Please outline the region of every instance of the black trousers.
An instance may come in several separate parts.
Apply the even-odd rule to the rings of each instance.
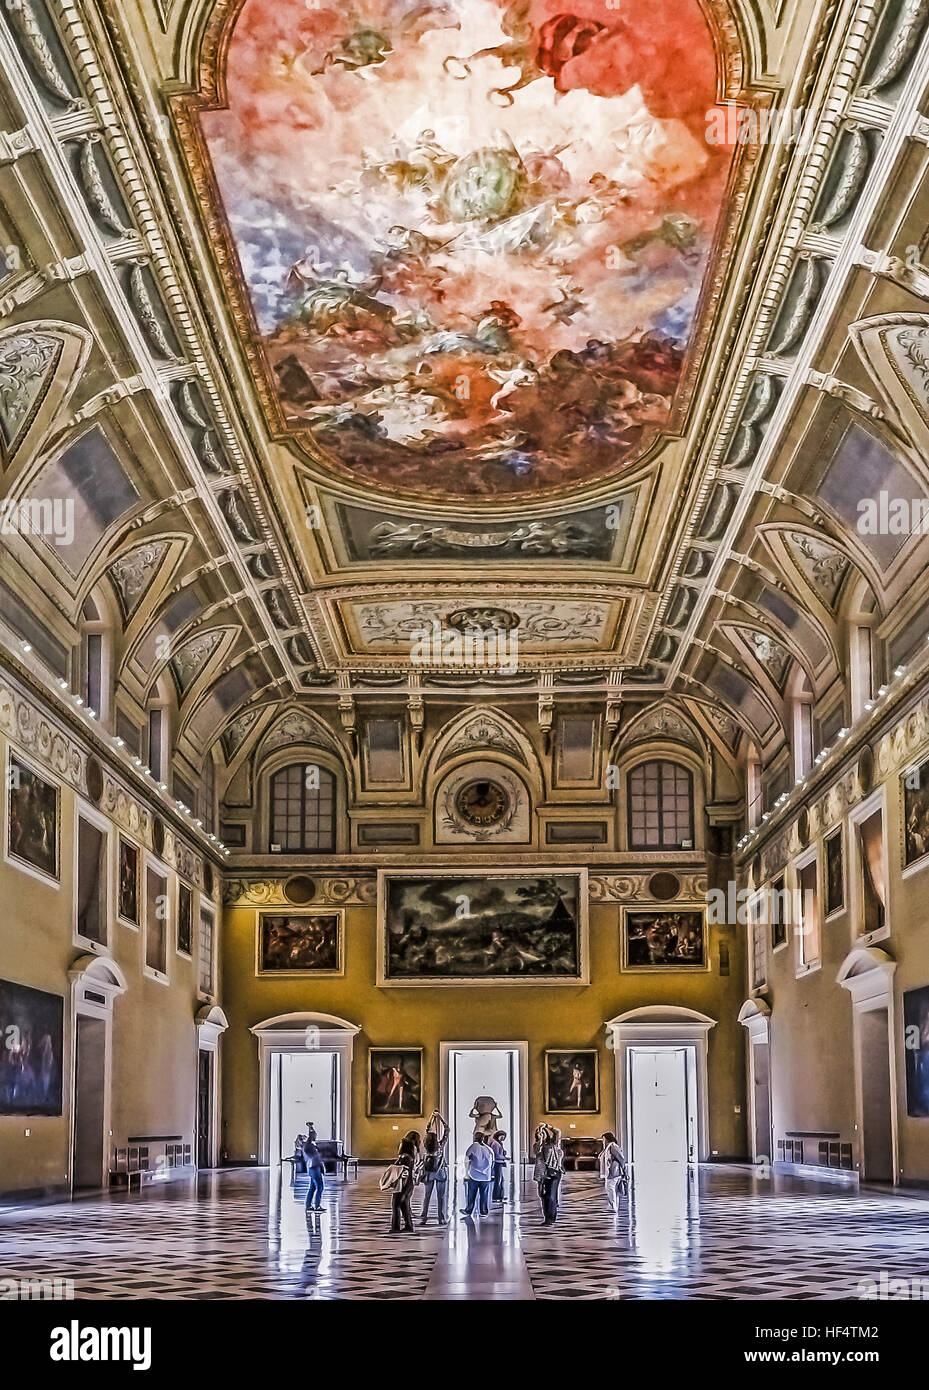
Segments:
[[[390,1231],[397,1232],[401,1230],[412,1231],[413,1225],[411,1209],[412,1184],[404,1191],[392,1193],[391,1205],[392,1217]]]
[[[540,1180],[538,1185],[544,1221],[551,1224],[556,1220],[558,1212],[558,1196],[562,1174],[558,1173],[552,1176]]]

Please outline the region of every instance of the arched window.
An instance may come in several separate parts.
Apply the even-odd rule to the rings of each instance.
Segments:
[[[147,739],[146,743],[147,763],[156,781],[160,783],[166,783],[171,762],[170,700],[170,685],[162,676],[156,683],[149,697],[147,708]]]
[[[333,851],[335,847],[335,779],[330,771],[317,765],[303,762],[288,765],[273,774],[270,783],[271,800],[270,841],[272,852],[292,853]]]
[[[92,711],[104,723],[109,722],[110,708],[109,676],[111,659],[110,646],[111,639],[110,628],[103,609],[93,596],[88,596],[81,609],[80,630],[80,662],[78,690],[88,711]]]
[[[694,843],[693,782],[690,770],[667,760],[655,760],[638,764],[628,775],[629,846],[633,849],[691,849]]]

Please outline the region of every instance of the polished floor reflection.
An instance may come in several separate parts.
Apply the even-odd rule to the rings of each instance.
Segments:
[[[0,1207],[0,1279],[71,1279],[76,1298],[308,1299],[855,1299],[863,1281],[923,1278],[929,1266],[929,1197],[883,1193],[788,1177],[764,1177],[744,1168],[715,1167],[688,1172],[672,1164],[638,1172],[631,1192],[612,1213],[600,1182],[590,1174],[566,1174],[558,1225],[543,1229],[533,1183],[527,1182],[487,1218],[464,1220],[456,1209],[449,1224],[388,1236],[389,1202],[377,1188],[378,1169],[363,1169],[357,1179],[330,1181],[321,1213],[305,1213],[303,1190],[257,1169],[229,1170],[128,1195],[96,1196],[28,1208]]]

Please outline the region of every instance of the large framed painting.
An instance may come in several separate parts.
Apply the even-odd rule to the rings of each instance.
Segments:
[[[910,1117],[929,1118],[929,986],[903,992],[905,1070],[907,1113]]]
[[[0,1051],[0,1114],[61,1116],[62,1112],[63,1038],[63,997],[0,979],[0,1037],[4,1041]]]
[[[57,882],[60,874],[59,857],[60,792],[58,786],[45,780],[27,763],[10,750],[7,772],[8,806],[7,829],[7,857]]]
[[[256,971],[257,975],[330,976],[343,974],[343,919],[341,911],[325,912],[261,912],[258,920]]]
[[[389,1048],[373,1047],[369,1049],[368,1096],[368,1116],[422,1115],[423,1048],[417,1047]]]
[[[824,840],[825,862],[825,913],[826,917],[843,910],[845,897],[844,886],[843,831],[841,826]]]
[[[622,929],[622,967],[630,971],[699,971],[708,969],[704,913],[702,907],[693,909],[657,910],[624,909]]]
[[[904,868],[929,855],[929,758],[918,767],[909,769],[903,776],[904,842]]]
[[[480,874],[457,870],[422,872],[380,871],[378,878],[378,984],[383,986],[579,984],[588,982],[587,937],[587,882],[586,869],[542,873],[525,870],[507,870]]]
[[[548,1049],[545,1053],[545,1083],[546,1111],[550,1113],[595,1113],[599,1111],[599,1054],[597,1049]]]

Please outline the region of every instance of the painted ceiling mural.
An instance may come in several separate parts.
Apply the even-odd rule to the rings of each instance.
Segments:
[[[204,139],[282,417],[290,430],[310,432],[321,456],[355,479],[412,495],[498,497],[564,487],[629,468],[669,423],[725,198],[731,151],[706,142],[707,113],[717,99],[713,37],[697,0],[437,0],[356,0],[326,9],[324,0],[245,0],[228,44],[225,107],[201,112]]]

